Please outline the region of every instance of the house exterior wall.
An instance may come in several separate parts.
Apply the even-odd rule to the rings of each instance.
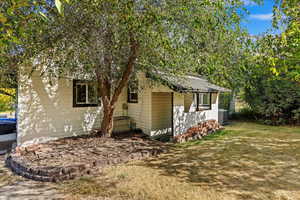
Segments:
[[[18,121],[17,127],[18,133],[17,145],[27,145],[33,143],[38,143],[53,139],[69,136],[79,135],[88,133],[92,129],[100,127],[102,116],[102,106],[96,107],[73,107],[73,80],[69,79],[52,79],[50,84],[49,79],[46,75],[41,77],[39,72],[35,72],[30,77],[28,72],[31,68],[20,67],[18,94],[18,111],[17,115]],[[124,111],[122,107],[123,103],[127,102],[127,93],[124,89],[116,106],[115,116],[120,116],[124,114]]]
[[[172,93],[168,92],[153,92],[152,95],[152,109],[151,116],[152,127],[151,136],[163,134],[170,132],[171,132],[172,128]]]
[[[19,73],[18,102],[18,110],[17,114],[18,122],[17,126],[18,134],[18,145],[26,145],[34,143],[38,143],[54,139],[70,136],[74,136],[89,133],[92,129],[99,128],[103,114],[103,109],[101,105],[97,107],[73,107],[73,80],[65,78],[59,79],[52,79],[50,81],[48,76],[40,76],[39,71],[35,72],[30,76],[28,72],[32,69],[28,67],[20,67]],[[155,122],[161,120],[159,115],[154,114],[152,108],[153,104],[152,99],[152,95],[157,92],[173,94],[174,105],[173,110],[173,127],[175,135],[182,133],[199,122],[208,119],[218,119],[218,95],[214,95],[212,109],[208,111],[199,112],[195,112],[195,106],[192,102],[188,113],[183,111],[187,105],[187,101],[185,102],[184,94],[174,92],[167,87],[160,85],[152,85],[143,72],[137,75],[139,83],[138,103],[127,103],[127,86],[122,92],[117,102],[114,117],[121,116],[129,116],[132,122],[130,126],[141,129],[145,133],[151,135],[157,128]],[[120,130],[125,126],[123,122],[114,123],[114,129]]]
[[[212,105],[211,110],[200,111],[196,111],[196,104],[195,100],[192,101],[189,110],[187,107],[188,102],[189,102],[190,102],[190,96],[192,95],[180,93],[174,93],[174,99],[173,116],[174,114],[173,123],[174,135],[176,135],[184,133],[187,129],[196,125],[200,122],[205,120],[214,119],[218,121],[218,98],[219,94],[213,94],[212,97]],[[188,109],[189,112],[185,112],[185,110],[187,111]],[[185,103],[185,99],[188,101],[187,103],[186,101]]]
[[[151,89],[149,86],[150,84],[146,77],[144,73],[139,73],[137,76],[138,81],[139,85],[138,99],[138,103],[127,103],[128,107],[128,115],[132,120],[132,121],[135,125],[135,127],[140,129],[145,133],[150,135],[152,123],[151,122],[151,102],[152,94]]]

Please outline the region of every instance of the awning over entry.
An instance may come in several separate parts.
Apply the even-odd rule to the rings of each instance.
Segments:
[[[171,76],[160,74],[160,76],[161,82],[171,88],[172,90],[183,93],[188,92],[198,93],[205,92],[213,93],[214,92],[230,92],[231,90],[211,83],[206,79],[200,76],[194,75],[188,75],[179,77]]]

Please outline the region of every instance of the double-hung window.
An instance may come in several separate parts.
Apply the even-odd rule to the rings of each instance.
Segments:
[[[207,110],[211,110],[212,98],[212,93],[197,93],[196,95],[197,107],[197,111]]]
[[[98,97],[96,83],[91,81],[84,81],[74,80],[73,83],[73,107],[94,107],[99,105],[99,99]]]
[[[128,103],[138,103],[138,81],[136,80],[132,81],[130,81],[128,87]]]

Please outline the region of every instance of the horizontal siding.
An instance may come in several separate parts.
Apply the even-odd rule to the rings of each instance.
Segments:
[[[100,127],[102,116],[102,107],[73,107],[73,81],[70,79],[53,79],[51,86],[47,77],[41,77],[36,73],[29,77],[23,67],[22,69],[21,67],[19,77],[18,100],[18,144],[34,143],[68,136],[79,135],[89,133],[92,129]],[[126,103],[126,92],[123,90],[116,105],[115,116],[121,116],[128,112],[123,110],[123,104]]]
[[[172,124],[171,120],[172,120],[172,99],[171,93],[158,92],[154,92],[153,94],[152,92],[152,131],[157,130],[165,129],[167,128],[171,128]]]
[[[188,94],[184,94],[184,112],[192,112],[193,110],[193,106],[194,106],[196,102],[194,100],[194,94],[190,93],[186,93]]]
[[[138,103],[128,103],[128,114],[136,124],[136,127],[142,129],[144,133],[149,134],[150,134],[151,128],[151,89],[149,88],[149,84],[144,74],[140,74],[138,75],[139,81],[139,88],[138,99]]]
[[[97,107],[81,107],[73,108],[73,81],[70,79],[53,79],[50,86],[48,77],[41,77],[36,73],[29,77],[24,69],[20,67],[18,95],[18,144],[23,144],[28,141],[35,142],[75,135],[85,134],[94,128],[99,128],[103,114],[103,109],[101,106]],[[147,134],[151,134],[151,130],[156,127],[155,123],[160,124],[157,126],[166,126],[170,113],[159,113],[170,104],[164,104],[163,95],[153,99],[152,96],[156,92],[170,92],[170,89],[163,86],[151,86],[144,74],[138,74],[139,86],[138,103],[127,103],[127,87],[122,91],[115,108],[114,116],[128,116],[136,123],[136,127],[141,129]],[[179,93],[174,93],[174,127],[175,133],[180,133],[188,128],[193,124],[204,119],[218,119],[218,105],[217,96],[214,96],[212,110],[208,111],[189,113],[184,113],[184,95]],[[128,124],[115,124],[115,130],[126,128]],[[124,103],[129,107],[125,109]],[[152,108],[153,104],[158,106]]]

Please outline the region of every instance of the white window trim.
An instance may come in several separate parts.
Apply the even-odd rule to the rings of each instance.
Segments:
[[[139,99],[138,94],[138,88],[136,89],[137,90],[132,91],[131,87],[130,86],[130,82],[128,85],[128,103],[138,103],[138,99]],[[136,94],[137,98],[137,99],[131,99],[131,94]],[[137,86],[138,87],[138,83],[138,81],[136,81]]]
[[[78,90],[77,86],[79,85],[83,86],[84,84],[86,87],[85,86],[86,90],[86,98],[85,96],[86,101],[84,102],[77,102],[77,95],[76,98],[76,104],[89,104],[88,99],[88,95],[89,97],[88,92],[88,83],[76,83],[76,93],[78,96]]]
[[[89,92],[90,82],[82,82],[79,80],[77,80],[79,81],[73,80],[77,82],[74,83],[75,91],[75,95],[73,95],[73,98],[75,98],[73,101],[73,107],[94,107],[99,105],[99,103],[95,102],[89,102]],[[79,90],[78,92],[78,87],[77,87],[78,85],[85,86],[86,93],[85,98],[85,102],[79,102],[77,101],[77,97]],[[97,91],[95,92],[97,93]],[[95,95],[97,96],[97,94]]]

